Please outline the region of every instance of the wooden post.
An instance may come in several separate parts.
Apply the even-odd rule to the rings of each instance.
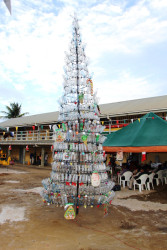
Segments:
[[[38,125],[37,136],[37,141],[39,141],[39,139],[40,129]]]
[[[111,132],[111,122],[109,122],[109,135]]]
[[[11,154],[11,149],[10,151],[8,146],[8,158]]]
[[[42,147],[41,152],[41,166],[44,166],[44,160],[45,148]]]
[[[23,147],[23,166],[25,163],[25,157],[26,149],[27,148]]]

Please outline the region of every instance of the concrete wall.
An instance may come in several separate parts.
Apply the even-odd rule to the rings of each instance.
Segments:
[[[163,162],[167,161],[167,153],[147,153],[146,156],[146,163],[150,163],[150,161],[154,162],[158,162],[165,163]],[[159,162],[158,160],[159,158]]]
[[[51,146],[40,146],[37,147],[33,146],[29,146],[29,151],[27,151],[25,150],[26,146],[16,145],[11,145],[12,150],[10,150],[10,155],[11,159],[15,161],[17,163],[21,163],[20,160],[22,160],[24,164],[24,160],[25,162],[25,164],[30,164],[30,155],[31,153],[35,154],[36,152],[36,158],[42,154],[42,147],[44,148],[44,153],[47,153],[48,155],[48,164],[49,166],[52,162],[52,157]],[[1,149],[3,150],[3,154],[4,152],[8,157],[8,150],[9,146],[3,145],[1,145]],[[23,159],[24,155],[24,149],[25,151],[25,159]]]

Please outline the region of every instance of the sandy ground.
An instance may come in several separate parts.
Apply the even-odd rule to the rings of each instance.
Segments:
[[[38,249],[66,249],[93,250],[98,249],[103,250],[111,249],[115,250],[120,249],[167,249],[167,185],[160,186],[153,192],[143,191],[140,195],[139,191],[130,191],[126,189],[121,191],[117,192],[112,204],[109,208],[108,215],[104,217],[104,209],[95,207],[91,208],[80,208],[79,214],[75,220],[69,221],[64,219],[64,209],[53,206],[49,206],[43,203],[39,193],[41,189],[41,181],[50,175],[50,170],[19,166],[11,166],[7,168],[0,166],[0,249],[29,249],[33,250]]]

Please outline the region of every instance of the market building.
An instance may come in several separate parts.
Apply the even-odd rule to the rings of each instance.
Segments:
[[[10,155],[11,161],[12,163],[12,160],[18,163],[31,165],[29,164],[42,165],[50,165],[52,161],[52,153],[51,148],[53,144],[54,140],[53,135],[53,125],[56,124],[59,128],[61,125],[58,121],[59,112],[50,112],[47,113],[10,119],[1,123],[0,122],[0,127],[4,127],[8,131],[13,132],[13,137],[8,137],[4,139],[4,135],[0,135],[0,146],[3,153],[3,160],[7,160]],[[154,97],[132,100],[112,103],[99,105],[100,111],[100,120],[102,124],[106,126],[104,134],[112,133],[124,127],[138,119],[139,119],[144,115],[150,112],[153,112],[165,120],[167,120],[167,95],[162,96]],[[167,160],[167,156],[165,159]]]

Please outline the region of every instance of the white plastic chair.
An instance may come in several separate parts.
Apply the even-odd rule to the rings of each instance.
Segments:
[[[167,184],[167,169],[163,170],[163,173],[162,173],[165,184]]]
[[[147,189],[150,190],[150,184],[152,184],[152,188],[154,189],[153,180],[155,173],[152,173],[148,175],[149,181],[147,183]]]
[[[163,183],[163,170],[160,170],[156,173],[155,174],[154,178],[156,180],[156,184],[158,187],[159,183],[159,180],[161,180],[162,185]],[[155,177],[157,174],[159,176]]]
[[[146,181],[149,176],[146,174],[142,174],[144,175],[141,175],[138,179],[134,180],[134,189],[135,191],[135,186],[138,185],[139,186],[139,190],[140,192],[144,189],[144,185],[146,190],[147,190],[147,186]],[[141,183],[140,184],[136,182],[138,181],[136,180],[141,180]]]
[[[128,186],[129,186],[130,177],[131,177],[133,173],[129,171],[127,171],[121,176],[120,177],[120,185],[123,184],[123,188],[125,188],[125,187],[126,181]],[[123,181],[122,178],[124,175],[125,179]]]

